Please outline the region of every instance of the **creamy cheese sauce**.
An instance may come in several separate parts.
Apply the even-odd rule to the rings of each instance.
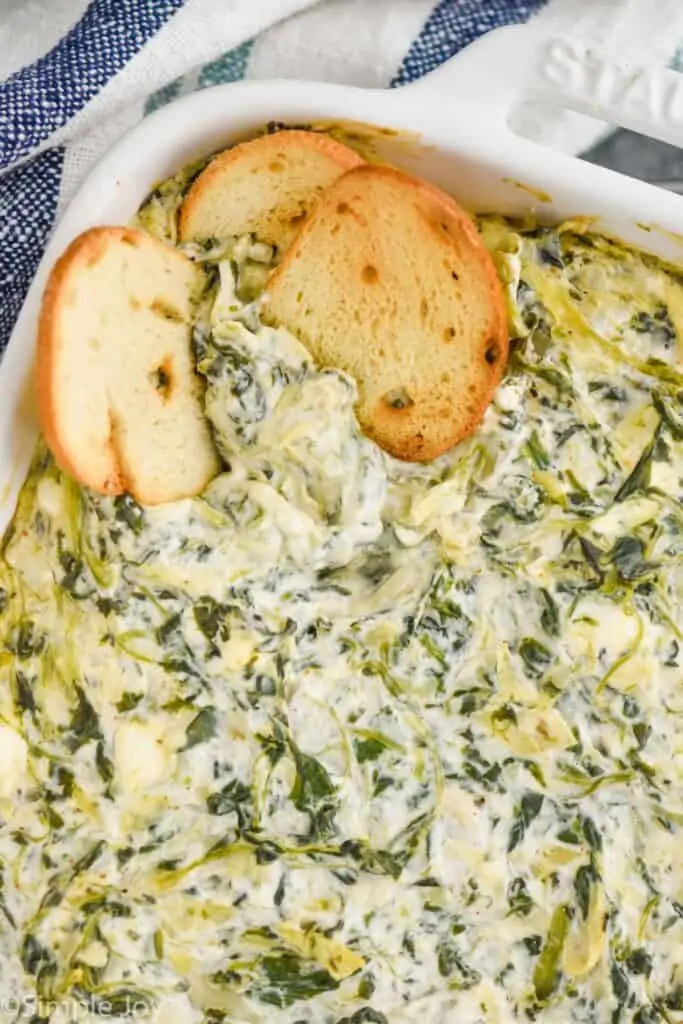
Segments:
[[[340,372],[316,368],[295,337],[258,325],[258,297],[274,253],[246,238],[194,251],[211,276],[193,334],[198,371],[207,381],[206,406],[226,468],[201,497],[151,509],[85,492],[59,471],[41,445],[5,543],[0,582],[0,995],[36,1003],[36,1020],[123,1018],[144,1013],[160,1024],[226,1021],[236,1024],[471,1024],[538,1019],[546,1024],[676,1021],[683,1010],[683,733],[682,641],[683,289],[679,276],[653,260],[569,224],[550,231],[485,217],[479,224],[507,289],[514,345],[508,372],[479,431],[439,461],[421,466],[393,461],[360,434],[354,417],[355,383]],[[148,204],[142,222],[172,241],[172,187]]]

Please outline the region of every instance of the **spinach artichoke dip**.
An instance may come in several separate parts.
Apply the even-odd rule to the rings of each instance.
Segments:
[[[354,416],[355,382],[339,372],[318,369],[295,337],[259,324],[259,299],[274,251],[249,237],[185,249],[208,270],[193,340],[198,372],[206,379],[206,407],[226,469],[200,497],[144,510],[126,496],[108,500],[81,489],[39,447],[4,546],[1,571],[0,802],[0,998],[35,1021],[139,1017],[163,1024],[505,1024],[525,1020],[554,1024],[656,1024],[683,1020],[683,735],[682,638],[683,278],[654,259],[592,234],[578,221],[551,230],[486,216],[479,224],[506,286],[514,347],[507,374],[478,432],[434,464],[396,462],[360,434]],[[138,220],[171,242],[182,178],[155,191]]]

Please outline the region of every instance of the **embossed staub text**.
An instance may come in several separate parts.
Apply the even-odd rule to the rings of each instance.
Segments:
[[[605,112],[614,111],[664,125],[683,126],[683,75],[669,70],[630,67],[597,52],[588,45],[576,40],[557,38],[549,41],[541,51],[539,71],[543,84],[581,101],[581,106],[600,108]]]

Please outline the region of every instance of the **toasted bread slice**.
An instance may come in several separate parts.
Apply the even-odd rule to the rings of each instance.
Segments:
[[[201,270],[182,254],[142,232],[128,228],[102,227],[85,232],[73,242],[52,270],[43,301],[38,338],[37,391],[39,415],[45,438],[58,463],[81,483],[103,494],[132,493],[139,502],[152,505],[199,493],[220,468],[203,408],[201,380],[196,376],[191,349],[191,307],[197,288],[201,286]]]
[[[201,242],[211,238],[237,236],[250,232],[259,240],[274,245],[281,253],[289,246],[296,232],[320,196],[342,173],[364,162],[355,152],[341,143],[322,134],[301,130],[284,130],[237,145],[216,157],[193,184],[181,207],[179,223],[179,237],[182,242]]]
[[[363,430],[389,453],[403,460],[424,461],[437,457],[470,433],[481,419],[501,377],[509,349],[503,292],[492,262],[471,220],[455,201],[435,187],[387,167],[364,165],[345,174],[328,189],[269,281],[264,311],[265,321],[288,328],[300,338],[321,365],[341,368],[355,377],[359,387],[358,417]]]

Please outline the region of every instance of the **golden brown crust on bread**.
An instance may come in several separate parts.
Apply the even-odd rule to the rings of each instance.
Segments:
[[[287,129],[239,144],[223,152],[213,159],[192,185],[180,209],[179,234],[181,241],[203,241],[210,237],[229,237],[251,232],[260,240],[285,249],[324,190],[340,175],[364,161],[352,149],[322,133],[293,129]]]
[[[80,262],[87,266],[91,266],[98,261],[106,246],[108,237],[123,236],[125,229],[112,227],[108,229],[96,228],[90,229],[74,239],[53,267],[45,289],[38,324],[36,372],[36,394],[39,423],[46,442],[59,466],[80,483],[93,487],[91,482],[83,479],[73,458],[73,454],[63,442],[60,429],[60,421],[57,411],[54,366],[58,349],[59,313],[61,305],[70,299],[68,281],[75,265]],[[105,494],[116,495],[125,490],[115,455],[112,449],[109,453],[110,471],[100,482],[96,489]]]
[[[435,187],[389,167],[365,165],[349,171],[329,188],[270,280],[264,315],[267,322],[283,325],[300,337],[320,364],[339,367],[354,375],[359,385],[358,416],[364,431],[395,457],[412,461],[425,461],[439,456],[472,431],[484,414],[502,374],[509,350],[504,295],[493,264],[470,218],[453,199]]]
[[[92,229],[75,239],[56,263],[46,286],[38,327],[36,387],[39,422],[48,445],[59,465],[79,482],[103,494],[114,495],[129,491],[147,505],[197,494],[220,468],[200,402],[202,386],[195,374],[190,348],[190,307],[198,270],[184,255],[143,232],[128,228],[105,227]],[[164,447],[174,415],[184,436],[174,450]],[[175,310],[173,316],[158,316],[161,307]],[[184,445],[193,446],[189,458]]]

